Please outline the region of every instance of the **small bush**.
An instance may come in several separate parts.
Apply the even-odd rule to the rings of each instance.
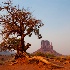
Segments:
[[[55,57],[55,55],[50,53],[45,54],[46,56],[46,58],[51,58]]]
[[[56,56],[55,55],[50,53],[46,53],[38,52],[34,55],[36,56],[40,56],[48,58],[52,58]]]
[[[57,60],[61,60],[61,58],[59,57],[54,58]]]
[[[58,61],[63,62],[67,60],[67,58],[63,56],[58,56],[60,57],[56,57],[56,60],[60,60]]]
[[[36,54],[35,52],[35,56],[40,56],[45,57],[45,54],[41,52],[37,52]]]
[[[0,65],[3,65],[5,63],[2,61],[0,61]]]
[[[4,58],[1,58],[1,61],[4,61]]]

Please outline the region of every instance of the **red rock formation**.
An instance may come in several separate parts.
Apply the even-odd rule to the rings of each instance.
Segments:
[[[52,41],[51,43],[47,40],[42,40],[41,43],[41,48],[34,52],[34,53],[39,52],[45,53],[49,52],[55,55],[62,55],[58,53],[54,50],[53,51]]]

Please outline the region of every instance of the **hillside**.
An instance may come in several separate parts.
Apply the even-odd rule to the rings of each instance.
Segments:
[[[10,58],[10,60],[6,61],[0,59],[0,70],[70,70],[70,57],[64,57],[63,55],[62,57],[56,57],[56,58],[53,58],[53,59],[47,58],[46,60],[52,64],[46,64],[40,61],[42,61],[34,60],[34,59],[30,61],[27,58],[23,57],[15,60],[12,60],[12,57]],[[7,57],[7,56],[4,56],[4,58]],[[3,56],[2,56],[2,59],[3,59]],[[2,63],[1,61],[3,61]],[[5,62],[3,63],[3,62]],[[58,65],[56,66],[56,65]],[[1,57],[1,56],[0,56]],[[8,56],[9,57],[9,56]],[[41,57],[41,56],[40,56]],[[43,58],[43,57],[42,58]]]

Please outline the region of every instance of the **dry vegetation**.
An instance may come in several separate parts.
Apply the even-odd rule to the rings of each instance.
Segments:
[[[23,57],[16,59],[14,59],[14,56],[0,56],[0,70],[5,70],[3,69],[10,70],[70,70],[70,56],[66,56],[52,57],[48,58],[41,56],[29,56],[31,57],[27,56],[25,57],[24,55]]]

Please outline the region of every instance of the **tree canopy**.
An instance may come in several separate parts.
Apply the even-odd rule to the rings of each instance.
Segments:
[[[38,36],[39,39],[42,38],[41,34],[39,32],[39,28],[43,26],[44,25],[41,20],[39,20],[33,17],[31,12],[30,12],[23,8],[21,9],[19,8],[19,4],[17,8],[17,6],[13,6],[12,3],[12,1],[10,0],[9,1],[2,3],[5,5],[0,7],[0,11],[4,11],[3,10],[7,13],[3,15],[0,15],[0,23],[3,27],[2,32],[4,40],[5,41],[6,39],[6,42],[11,35],[12,38],[12,40],[15,34],[17,37],[20,37],[20,43],[19,41],[20,47],[19,48],[21,49],[18,49],[22,52],[28,50],[24,48],[26,48],[25,43],[25,42],[24,38],[28,35],[30,38],[32,34],[34,31],[34,34]],[[30,46],[29,42],[28,45],[29,46]]]
[[[21,38],[18,39],[15,37],[11,38],[6,38],[8,39],[3,41],[3,43],[2,41],[0,45],[1,51],[6,51],[8,48],[8,50],[12,50],[12,49],[16,50],[19,45],[20,39]]]

